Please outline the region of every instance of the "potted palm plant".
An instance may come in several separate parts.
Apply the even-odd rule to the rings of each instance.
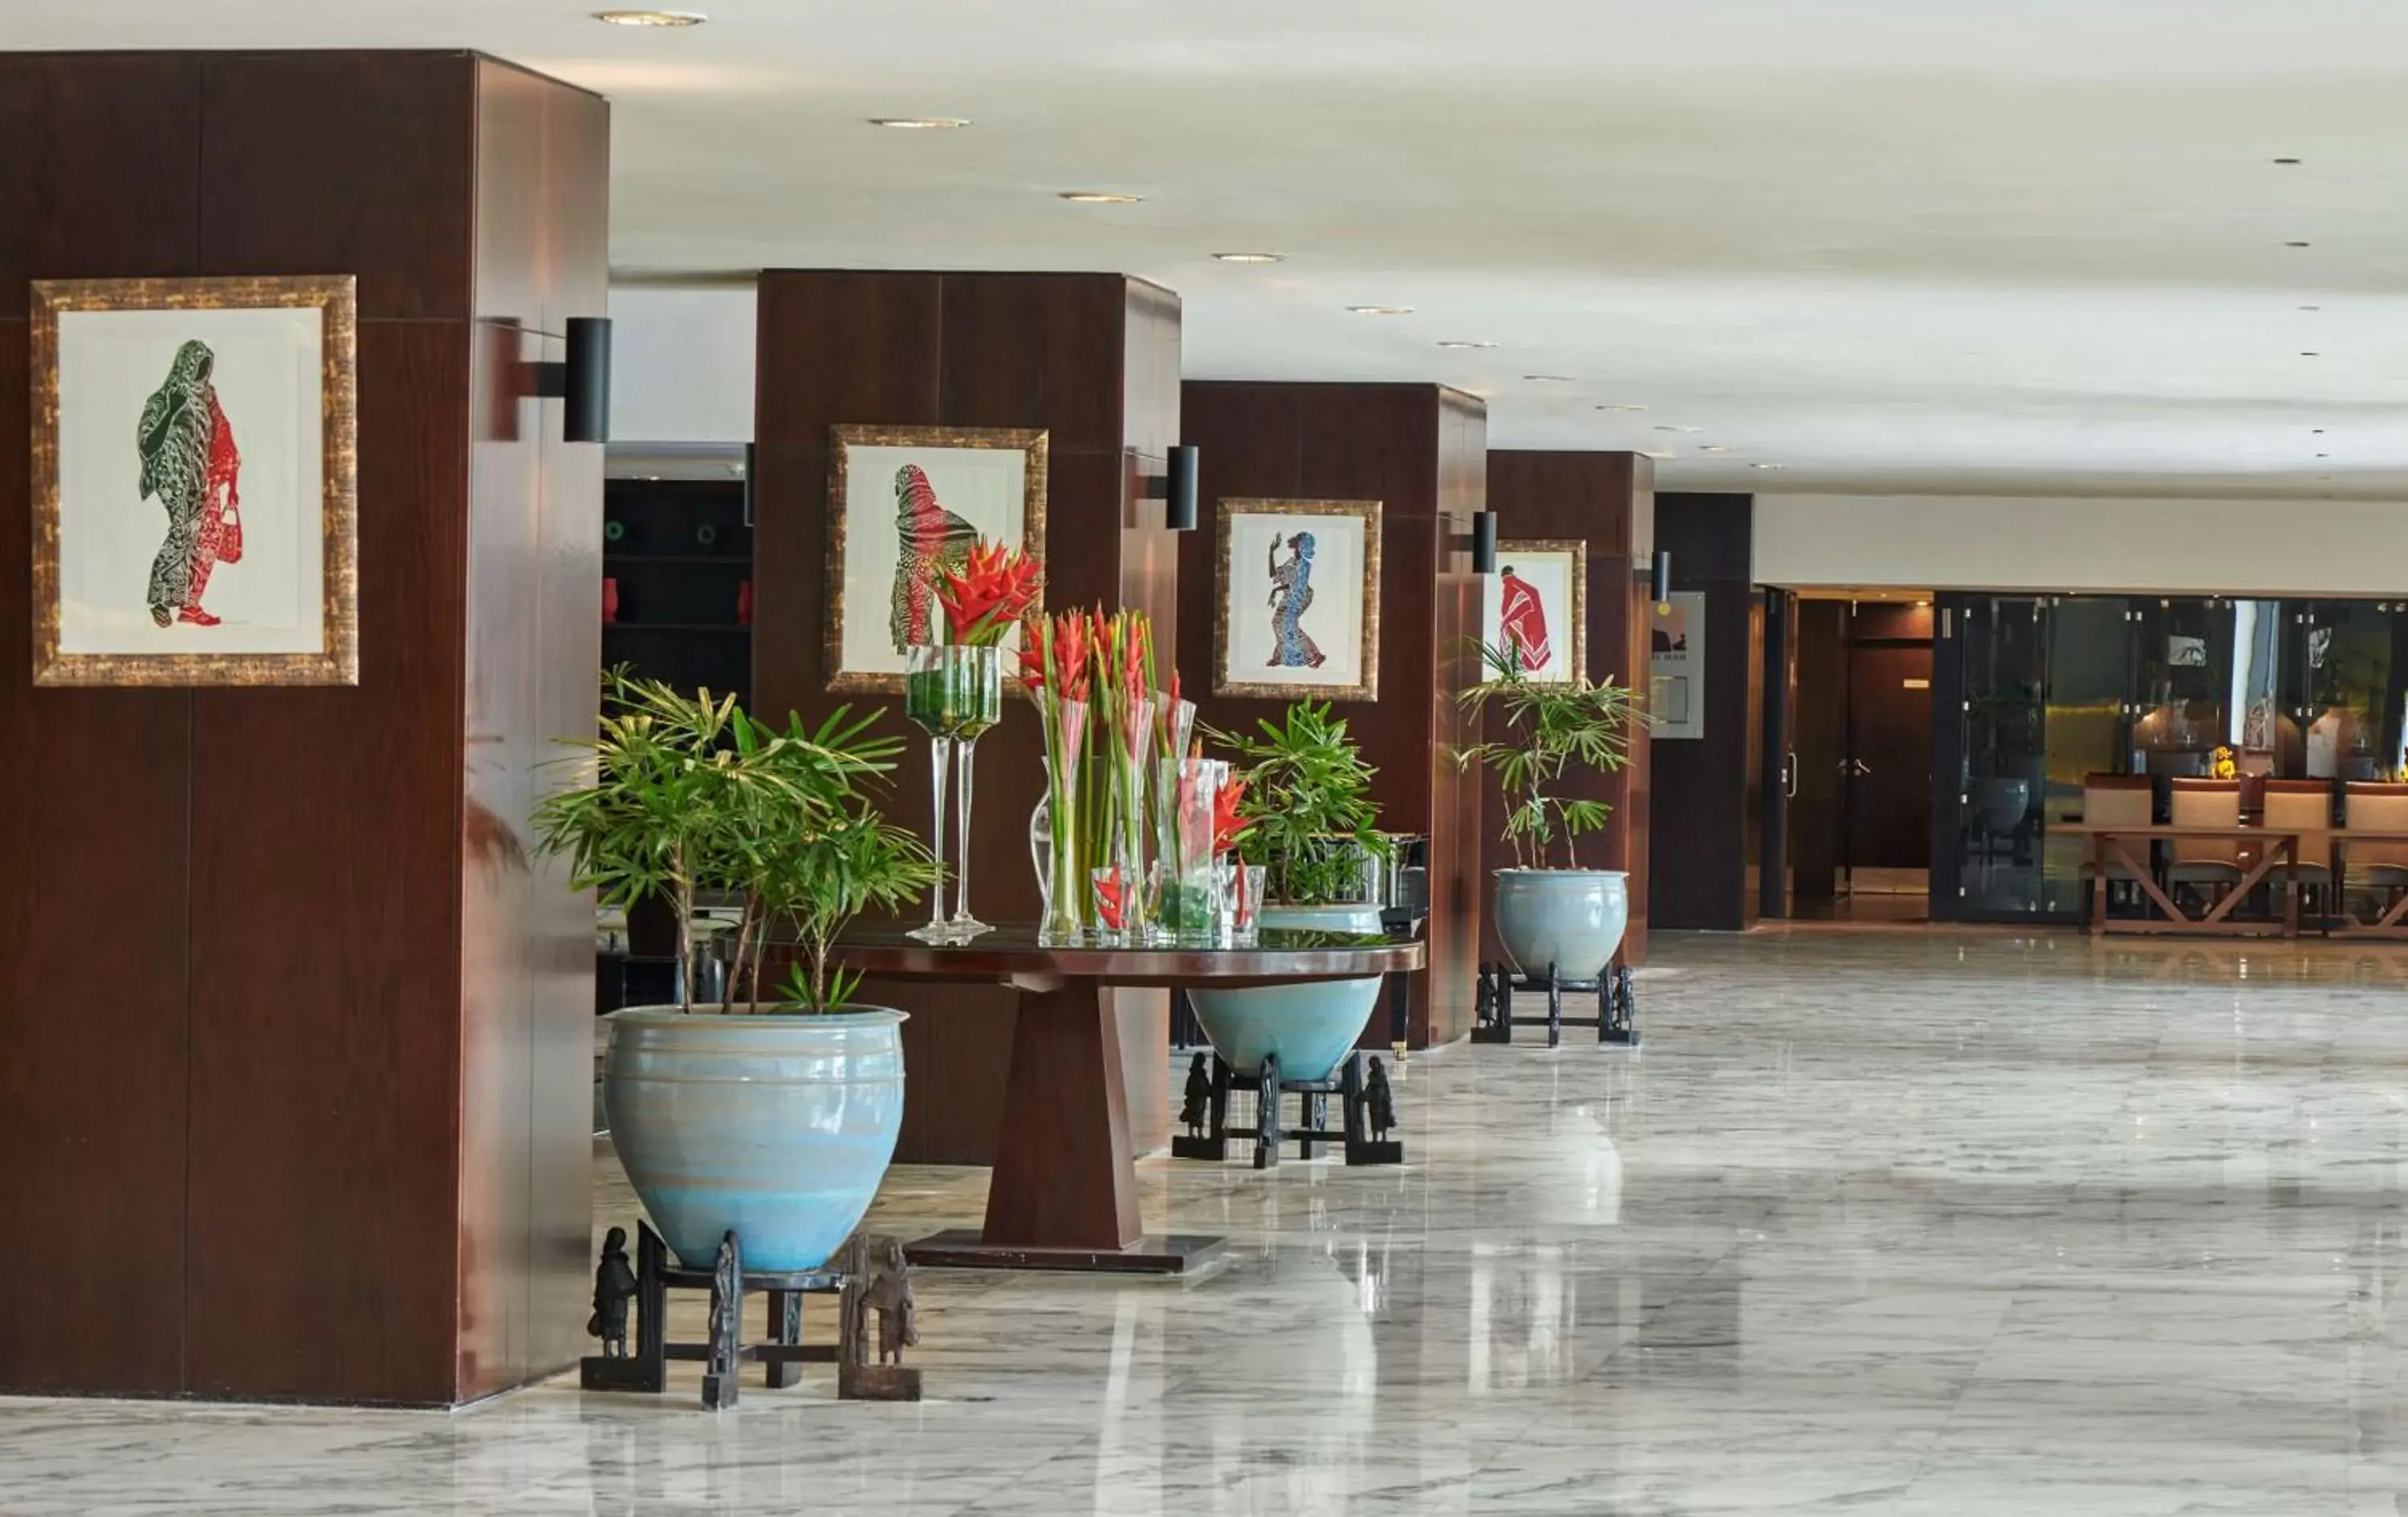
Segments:
[[[1390,839],[1376,830],[1377,809],[1369,790],[1375,772],[1329,705],[1298,702],[1278,723],[1261,719],[1254,734],[1210,733],[1234,754],[1241,787],[1235,850],[1241,864],[1263,874],[1264,898],[1256,920],[1264,927],[1374,935],[1383,930],[1376,887],[1378,868],[1391,852]],[[1382,981],[1372,978],[1189,994],[1199,1023],[1224,1059],[1236,1070],[1257,1071],[1267,1054],[1277,1055],[1283,1079],[1325,1080],[1353,1047],[1375,1008]]]
[[[692,961],[688,929],[698,891],[735,893],[743,902],[722,1000],[698,1007],[684,975],[680,1004],[611,1012],[602,1095],[613,1144],[645,1208],[682,1263],[707,1267],[726,1231],[739,1232],[748,1267],[778,1271],[817,1268],[853,1230],[875,1194],[898,1138],[904,1091],[898,1010],[849,1003],[857,980],[832,968],[833,939],[851,917],[873,906],[901,908],[934,882],[937,866],[918,840],[880,815],[868,794],[891,770],[901,745],[841,708],[813,729],[793,716],[782,730],[752,720],[730,697],[693,694],[615,672],[606,677],[607,708],[595,739],[578,742],[580,774],[540,804],[535,819],[543,848],[571,860],[574,884],[618,907],[666,899],[678,921],[681,963]],[[801,954],[786,1000],[771,1006],[759,995],[763,962],[781,931],[793,932]]]
[[[1607,774],[1625,766],[1635,711],[1630,690],[1612,681],[1543,681],[1529,680],[1513,649],[1481,646],[1485,680],[1458,693],[1457,701],[1477,717],[1494,701],[1503,714],[1507,738],[1469,746],[1456,754],[1458,765],[1484,764],[1495,776],[1506,805],[1504,834],[1513,850],[1515,866],[1496,871],[1495,920],[1503,947],[1524,976],[1539,975],[1552,963],[1566,981],[1594,980],[1605,974],[1628,923],[1626,872],[1581,867],[1578,839],[1605,826],[1611,809],[1603,801],[1555,794],[1556,784],[1570,768]]]

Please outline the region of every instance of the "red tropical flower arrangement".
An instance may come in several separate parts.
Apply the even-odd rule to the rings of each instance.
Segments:
[[[1028,616],[1042,592],[1042,569],[1025,551],[983,539],[972,547],[963,566],[939,565],[935,572],[933,591],[945,614],[945,628],[953,643],[967,646],[998,645],[1012,627]]]

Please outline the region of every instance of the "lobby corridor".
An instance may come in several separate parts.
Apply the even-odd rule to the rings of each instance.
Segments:
[[[1068,1514],[1847,1512],[1856,1514],[2389,1513],[2408,1509],[2408,1388],[2401,1383],[2402,1178],[2408,1167],[2408,957],[2328,946],[2100,947],[2074,936],[1867,935],[1661,938],[1641,997],[1643,1051],[1457,1048],[1413,1059],[1398,1093],[1408,1168],[1141,1165],[1149,1224],[1231,1235],[1226,1268],[1195,1282],[922,1273],[924,1405],[837,1404],[824,1369],[717,1417],[694,1410],[694,1366],[681,1367],[669,1398],[582,1396],[562,1381],[457,1415],[37,1400],[0,1403],[0,1512],[61,1513]],[[869,1224],[907,1233],[975,1217],[984,1171],[896,1169]],[[596,1226],[635,1215],[603,1144]]]

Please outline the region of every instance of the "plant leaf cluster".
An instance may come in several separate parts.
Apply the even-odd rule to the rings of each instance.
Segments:
[[[773,927],[791,923],[803,946],[810,1006],[838,1005],[851,984],[828,973],[827,951],[844,923],[871,905],[900,907],[935,882],[938,867],[913,835],[885,821],[869,802],[902,751],[902,739],[870,735],[878,713],[856,717],[841,707],[813,728],[791,713],[783,729],[755,721],[730,695],[691,694],[615,668],[604,675],[605,707],[595,738],[570,741],[580,774],[539,803],[533,820],[544,852],[569,859],[574,887],[595,889],[604,904],[627,909],[648,899],[664,899],[676,912],[680,963],[692,965],[692,917],[700,892],[737,894],[744,900],[722,1009],[731,1010],[740,983],[757,1005],[760,963]],[[694,1009],[690,974],[681,976],[682,1006]]]
[[[1247,827],[1236,846],[1242,862],[1266,867],[1266,898],[1298,905],[1333,904],[1358,899],[1366,855],[1384,861],[1393,851],[1390,839],[1377,830],[1378,809],[1369,794],[1376,768],[1365,763],[1344,720],[1334,718],[1329,703],[1298,702],[1289,707],[1281,722],[1258,719],[1256,734],[1211,731],[1211,738],[1232,751],[1246,788],[1238,814]]]
[[[1521,665],[1517,649],[1481,644],[1484,681],[1456,693],[1459,705],[1478,718],[1494,701],[1503,712],[1509,740],[1481,742],[1459,751],[1455,758],[1459,767],[1483,763],[1495,774],[1507,806],[1504,832],[1521,868],[1543,868],[1559,840],[1565,867],[1578,868],[1577,837],[1604,827],[1612,809],[1604,802],[1549,794],[1569,767],[1606,773],[1626,766],[1630,725],[1638,719],[1631,690],[1613,681],[1532,681]]]

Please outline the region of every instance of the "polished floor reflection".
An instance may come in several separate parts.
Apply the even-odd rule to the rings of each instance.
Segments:
[[[1148,1224],[1231,1236],[1228,1268],[1200,1282],[925,1274],[924,1406],[836,1404],[824,1372],[716,1418],[694,1407],[691,1367],[671,1398],[600,1397],[550,1386],[456,1415],[0,1401],[0,1510],[9,1513],[1061,1514],[1842,1512],[1864,1514],[2386,1513],[2408,1511],[2401,1191],[2408,1168],[2408,956],[2309,947],[2095,945],[2075,936],[1861,935],[1664,940],[1642,993],[1643,1052],[1459,1048],[1414,1060],[1398,1096],[1412,1164],[1402,1170],[1144,1165]],[[921,1169],[894,1176],[880,1218],[899,1231],[975,1217],[982,1174]]]

